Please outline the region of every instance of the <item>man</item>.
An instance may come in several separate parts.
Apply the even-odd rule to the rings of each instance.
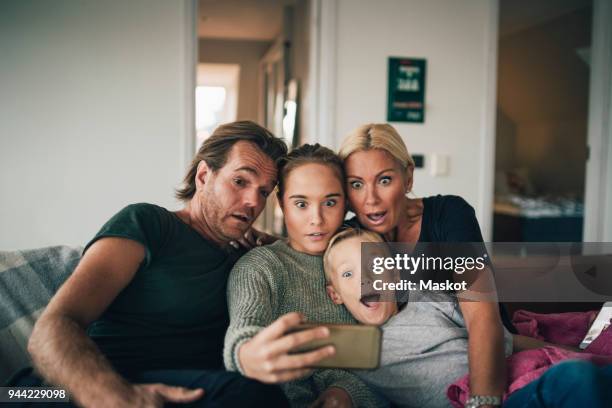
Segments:
[[[220,126],[202,145],[192,163],[177,197],[184,202],[184,208],[175,213],[151,204],[136,204],[126,207],[107,222],[87,246],[77,268],[52,299],[35,326],[28,345],[36,369],[45,380],[69,391],[73,403],[88,407],[157,407],[167,403],[191,403],[203,406],[230,406],[285,405],[286,401],[279,389],[222,370],[222,347],[228,320],[226,301],[226,279],[233,265],[242,252],[228,245],[232,241],[242,241],[276,185],[276,161],[286,154],[286,145],[267,130],[251,122],[236,122]],[[22,381],[18,385],[33,385]]]

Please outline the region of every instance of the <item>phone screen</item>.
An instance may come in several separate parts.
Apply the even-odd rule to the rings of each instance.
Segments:
[[[301,353],[306,352],[329,345],[333,345],[335,349],[335,354],[318,362],[312,367],[340,368],[371,369],[378,367],[380,359],[381,342],[382,334],[380,328],[374,326],[360,325],[349,325],[314,323],[308,323],[299,326],[289,332],[295,332],[321,326],[325,326],[329,328],[330,332],[330,337],[323,339],[315,340],[299,346],[292,350],[292,353]]]
[[[612,302],[606,302],[603,306],[596,318],[593,322],[590,328],[585,337],[578,347],[583,350],[605,330],[612,324]]]

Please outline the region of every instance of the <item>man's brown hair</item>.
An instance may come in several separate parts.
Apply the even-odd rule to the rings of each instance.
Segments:
[[[197,153],[192,161],[183,181],[183,187],[176,190],[176,197],[182,201],[186,201],[192,198],[196,192],[195,178],[199,162],[204,160],[208,166],[214,173],[225,165],[227,161],[228,154],[234,144],[240,141],[245,141],[253,143],[264,153],[271,158],[276,166],[279,160],[287,154],[287,147],[285,143],[282,139],[276,137],[269,131],[263,127],[251,121],[237,121],[221,125],[216,128],[210,137],[203,142]]]

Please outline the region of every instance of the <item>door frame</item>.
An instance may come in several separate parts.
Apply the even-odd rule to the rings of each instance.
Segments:
[[[591,76],[590,80],[587,143],[589,153],[586,168],[583,237],[584,242],[612,242],[612,185],[612,108],[611,104],[612,90],[612,28],[609,23],[612,19],[612,2],[605,0],[594,0],[593,5],[591,59]]]
[[[589,110],[587,122],[587,143],[589,154],[586,164],[584,203],[583,242],[612,242],[612,61],[612,28],[609,23],[612,19],[612,2],[605,0],[593,0],[591,55],[591,73],[589,87]],[[499,8],[499,0],[495,0],[491,11],[492,15],[489,22],[490,41],[488,55],[487,99],[483,117],[480,158],[481,177],[479,189],[479,216],[485,241],[492,240],[492,227],[494,192],[495,154],[496,133],[495,128],[496,114],[497,60]]]
[[[195,116],[195,92],[197,84],[198,44],[199,41],[197,28],[198,14],[198,0],[183,0],[184,9],[183,12],[184,26],[183,39],[184,67],[185,71],[183,76],[184,80],[182,92],[185,109],[184,126],[184,139],[180,141],[181,145],[179,149],[181,156],[180,158],[181,168],[186,170],[193,159],[197,146],[195,146],[196,135]]]
[[[336,58],[337,46],[337,20],[338,0],[310,0],[309,40],[310,44],[309,57],[309,88],[305,102],[308,107],[307,119],[309,124],[308,135],[303,135],[305,143],[319,143],[335,150],[340,146],[335,134],[336,98],[336,69],[337,62]]]
[[[493,213],[495,170],[496,119],[497,111],[497,83],[498,61],[499,15],[500,11],[499,0],[491,0],[488,19],[485,23],[488,34],[484,50],[484,60],[487,65],[485,84],[485,95],[481,111],[480,124],[480,149],[478,153],[479,172],[478,197],[476,205],[476,214],[480,225],[483,238],[485,242],[492,241],[493,231]]]

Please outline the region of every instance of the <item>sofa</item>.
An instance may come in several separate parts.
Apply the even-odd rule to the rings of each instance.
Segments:
[[[36,320],[40,315],[52,296],[72,272],[80,259],[83,247],[59,246],[45,248],[19,251],[0,251],[0,386],[4,384],[16,371],[31,364],[27,348],[27,342]],[[602,303],[510,303],[505,305],[511,316],[518,308],[547,313],[590,310],[597,310]]]
[[[4,384],[13,373],[22,368],[30,365],[30,359],[27,350],[27,342],[36,320],[50,300],[52,296],[75,268],[81,256],[82,247],[55,246],[40,249],[17,251],[0,251],[0,385]]]

